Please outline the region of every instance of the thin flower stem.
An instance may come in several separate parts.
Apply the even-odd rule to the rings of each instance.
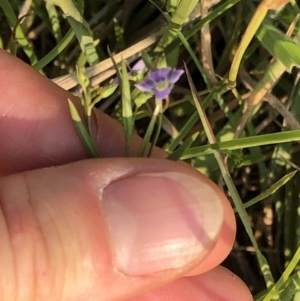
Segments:
[[[154,138],[151,144],[147,157],[151,157],[151,155],[153,151],[153,149],[156,144],[161,130],[162,124],[163,111],[163,107],[162,100],[156,98],[155,101],[156,107],[158,107],[158,113],[157,124],[155,132]]]
[[[150,139],[152,135],[153,131],[156,121],[158,115],[160,110],[158,105],[157,104],[155,108],[149,124],[143,140],[143,141],[139,155],[140,157],[144,157],[146,150],[146,149],[149,144]]]

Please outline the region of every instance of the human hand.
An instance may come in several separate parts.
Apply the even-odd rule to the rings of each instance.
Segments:
[[[86,300],[159,301],[166,300],[179,301],[250,301],[252,297],[242,281],[226,269],[217,266],[227,255],[232,247],[235,233],[235,219],[229,203],[216,185],[188,165],[158,158],[165,155],[157,149],[155,155],[158,159],[122,158],[124,142],[123,129],[107,116],[99,111],[95,111],[94,126],[98,147],[105,158],[87,160],[69,113],[67,98],[77,99],[61,89],[20,61],[1,50],[0,55],[0,254],[0,301]],[[140,142],[140,138],[134,138],[132,145],[132,156],[136,155]]]

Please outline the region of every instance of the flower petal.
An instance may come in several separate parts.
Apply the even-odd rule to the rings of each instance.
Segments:
[[[113,82],[113,84],[119,85],[119,81],[118,77],[114,77]]]
[[[164,90],[160,90],[154,89],[154,94],[157,99],[163,99],[167,98],[170,94],[172,89],[172,87],[168,86],[170,87],[165,88]]]
[[[176,83],[184,72],[184,70],[180,69],[174,69],[169,73],[168,82],[172,84]]]
[[[144,81],[146,82],[136,83],[134,86],[140,90],[140,91],[145,92],[154,92],[154,89],[153,84],[149,84],[152,82],[149,83],[149,81]]]
[[[155,69],[151,70],[148,76],[149,79],[156,83],[158,83],[162,81],[166,81],[168,79],[169,75],[172,71],[173,70],[169,67],[165,68],[163,68]]]
[[[143,60],[141,59],[139,60],[135,63],[131,69],[131,73],[132,71],[137,72],[141,71],[139,72],[141,72],[145,70],[146,68],[146,66]]]

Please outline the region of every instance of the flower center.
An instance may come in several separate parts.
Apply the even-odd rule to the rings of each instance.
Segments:
[[[158,90],[162,91],[165,90],[168,86],[168,82],[164,80],[165,81],[161,81],[155,84],[155,88]]]

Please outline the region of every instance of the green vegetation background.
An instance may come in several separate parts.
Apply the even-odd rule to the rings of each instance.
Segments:
[[[123,124],[128,144],[124,156],[128,150],[130,137],[134,131],[146,140],[145,144],[149,140],[168,151],[171,160],[184,160],[216,182],[227,194],[237,214],[238,231],[235,246],[224,265],[240,276],[247,284],[255,295],[256,300],[272,300],[295,301],[300,299],[300,192],[299,157],[300,144],[300,85],[299,81],[300,47],[299,7],[297,1],[279,0],[250,1],[246,0],[171,0],[96,0],[34,1],[0,0],[0,47],[8,50],[63,87],[82,97],[88,119],[92,106],[96,106]],[[150,68],[163,61],[173,68],[183,68],[187,66],[186,73],[174,87],[170,97],[164,102],[163,113],[154,117],[155,101],[150,97],[140,97],[128,79],[126,64],[130,65],[142,56]],[[78,128],[91,156],[99,156],[85,124],[77,119]],[[116,78],[116,68],[120,79],[120,89],[116,89],[111,79]],[[70,103],[72,115],[76,119],[76,112]]]

